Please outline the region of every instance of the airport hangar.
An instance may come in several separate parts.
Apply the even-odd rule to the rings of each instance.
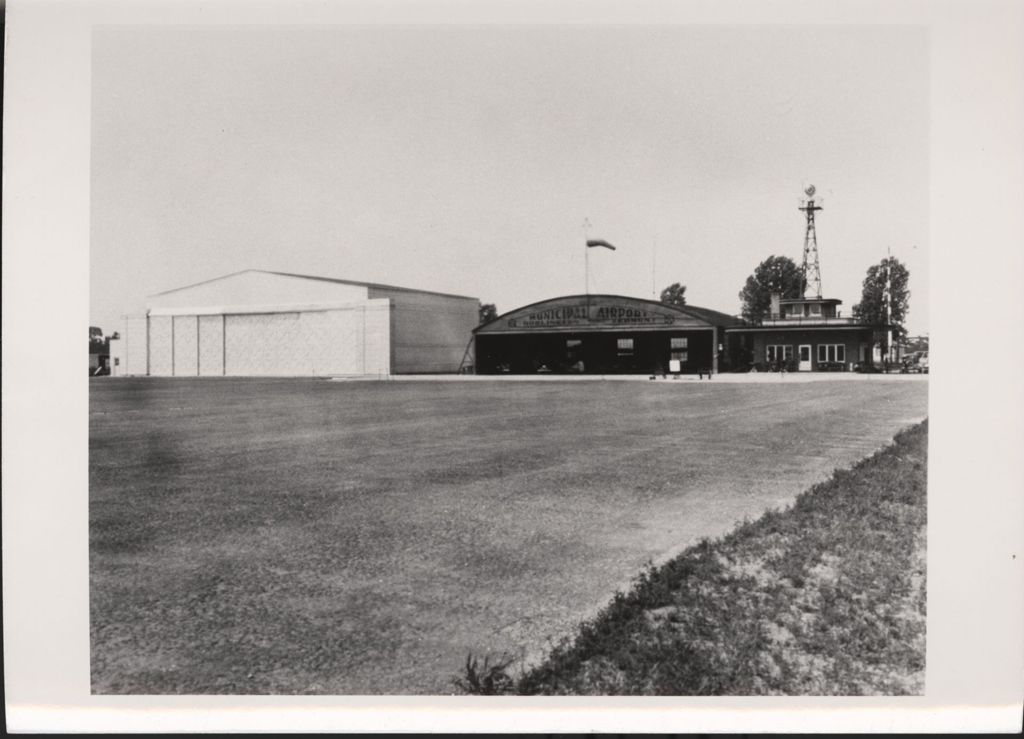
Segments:
[[[466,356],[467,344],[479,319],[479,302],[476,298],[363,282],[258,270],[247,270],[148,297],[145,314],[126,317],[120,340],[111,341],[112,374],[162,376],[351,376],[457,372]]]
[[[717,311],[688,305],[680,307],[626,296],[593,294],[565,296],[534,303],[504,314],[474,329],[476,368],[478,374],[580,373],[585,374],[640,374],[674,372],[718,372],[720,359],[724,359],[725,330],[743,325],[741,320]]]
[[[554,298],[515,309],[477,327],[479,302],[476,298],[363,282],[257,270],[248,270],[149,297],[145,315],[127,316],[120,339],[110,341],[111,374],[162,376],[381,376],[396,374],[441,374],[471,370],[479,374],[632,374],[717,372],[733,368],[787,364],[791,370],[845,370],[866,359],[884,326],[868,325],[837,313],[838,300],[817,298],[781,300],[774,295],[770,317],[753,324],[711,309],[688,305],[681,307],[620,295],[576,295]]]

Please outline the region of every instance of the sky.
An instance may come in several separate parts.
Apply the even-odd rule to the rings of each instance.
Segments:
[[[808,184],[818,189],[817,233],[824,296],[842,299],[844,315],[858,302],[865,272],[890,252],[910,269],[909,332],[928,333],[929,80],[927,31],[918,26],[597,26],[368,26],[98,27],[93,34],[90,275],[90,323],[112,334],[124,315],[144,311],[145,296],[249,268],[362,280],[477,297],[504,312],[539,300],[585,292],[585,229],[618,249],[590,249],[590,291],[649,298],[674,281],[686,285],[689,303],[733,314],[740,312],[739,290],[759,262],[775,254],[801,261],[805,223],[798,207]]]

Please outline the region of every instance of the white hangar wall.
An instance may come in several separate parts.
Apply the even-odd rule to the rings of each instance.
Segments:
[[[477,319],[477,299],[369,284],[250,270],[152,296],[147,302],[147,316],[126,318],[118,374],[165,376],[287,376],[384,375],[394,373],[457,371]]]

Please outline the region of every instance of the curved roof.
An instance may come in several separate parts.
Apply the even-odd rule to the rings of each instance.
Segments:
[[[742,325],[742,321],[726,314],[702,307],[689,305],[678,307],[655,301],[619,295],[593,294],[563,296],[533,303],[505,313],[475,329],[475,334],[549,332],[652,330],[722,327]]]

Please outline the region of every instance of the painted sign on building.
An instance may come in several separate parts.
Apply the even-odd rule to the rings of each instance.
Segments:
[[[701,327],[707,325],[695,317],[687,314],[685,310],[651,302],[619,296],[590,295],[565,297],[534,304],[508,313],[481,327],[477,333],[527,332],[539,330],[568,331],[656,330],[661,329]]]

